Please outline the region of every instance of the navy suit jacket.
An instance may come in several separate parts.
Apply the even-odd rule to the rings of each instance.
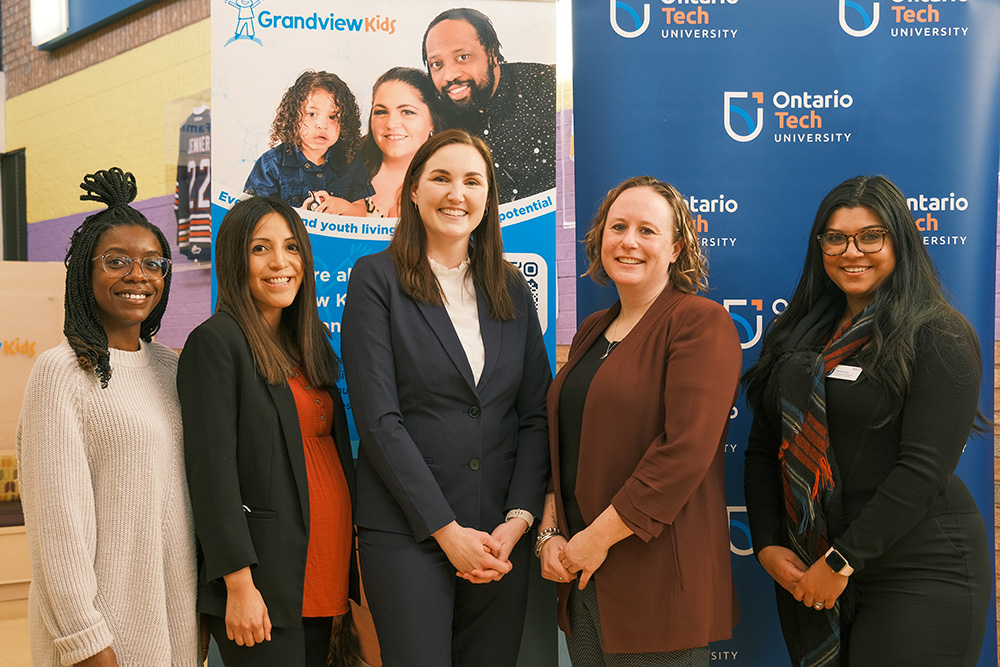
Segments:
[[[246,336],[233,317],[221,311],[198,326],[188,338],[180,358],[177,382],[183,417],[186,465],[199,551],[198,611],[224,617],[227,595],[223,576],[251,565],[254,582],[266,603],[271,621],[275,626],[296,627],[301,625],[303,590],[309,533],[309,500],[304,451],[295,401],[288,384],[270,385],[258,374]],[[353,501],[355,490],[354,468],[345,409],[335,386],[329,389],[334,401],[334,423],[332,433]],[[352,557],[351,596],[357,601],[356,559]]]
[[[445,308],[416,302],[402,292],[394,265],[387,251],[360,258],[352,269],[342,327],[342,349],[352,409],[359,436],[357,526],[412,535],[419,542],[455,519],[461,525],[490,532],[503,521],[508,510],[520,507],[540,516],[549,472],[545,396],[552,377],[533,300],[525,281],[512,278],[508,287],[517,311],[516,318],[502,322],[491,319],[484,294],[476,287],[480,325],[485,351],[485,365],[478,383],[474,382],[468,359]]]

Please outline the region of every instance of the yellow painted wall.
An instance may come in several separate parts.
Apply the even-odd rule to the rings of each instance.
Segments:
[[[79,184],[85,174],[116,165],[135,174],[139,187],[138,200],[174,193],[178,132],[192,105],[187,100],[196,100],[211,88],[209,20],[206,19],[7,101],[6,106],[7,150],[26,149],[27,219],[29,223],[96,209],[94,202],[81,202]]]

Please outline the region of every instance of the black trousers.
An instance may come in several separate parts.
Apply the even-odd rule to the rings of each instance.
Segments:
[[[852,584],[858,590],[855,615],[842,626],[842,664],[846,667],[884,667],[888,665],[905,665],[909,667],[975,667],[982,648],[993,581],[985,524],[981,515],[976,512],[925,517],[882,556],[867,563],[864,569],[852,575]],[[799,603],[780,587],[777,591],[779,616]]]
[[[417,544],[410,535],[359,528],[360,564],[366,593],[378,637],[384,667],[514,667],[517,661],[525,617],[530,553],[529,535],[521,537],[510,556],[513,569],[498,582],[473,584],[456,576],[455,568],[432,538]]]
[[[205,614],[205,618],[212,636],[218,645],[225,667],[273,667],[279,665],[314,667],[326,667],[330,647],[332,623],[332,617],[302,618],[302,627],[298,628],[272,627],[271,641],[265,641],[250,647],[237,645],[235,641],[228,639],[224,618]]]

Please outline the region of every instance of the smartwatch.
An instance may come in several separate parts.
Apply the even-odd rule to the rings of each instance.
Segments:
[[[831,546],[824,557],[827,565],[836,573],[845,576],[849,576],[854,573],[854,568],[850,566],[848,562],[840,552],[835,548]]]

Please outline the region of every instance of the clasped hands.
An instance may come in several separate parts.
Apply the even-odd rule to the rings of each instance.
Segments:
[[[515,518],[496,527],[492,534],[459,525],[455,520],[435,532],[433,536],[456,569],[456,575],[472,583],[486,583],[499,580],[513,568],[508,556],[519,539],[525,532],[527,524],[523,519]]]
[[[846,587],[849,578],[835,572],[828,566],[823,558],[817,559],[809,568],[792,550],[775,545],[763,548],[758,555],[758,560],[775,581],[789,592],[798,601],[811,608],[818,610],[831,609]]]
[[[579,589],[583,590],[596,570],[602,565],[608,554],[608,547],[603,545],[590,531],[586,529],[575,535],[568,541],[562,535],[557,535],[544,542],[540,555],[543,578],[560,583],[568,582],[580,575]]]

